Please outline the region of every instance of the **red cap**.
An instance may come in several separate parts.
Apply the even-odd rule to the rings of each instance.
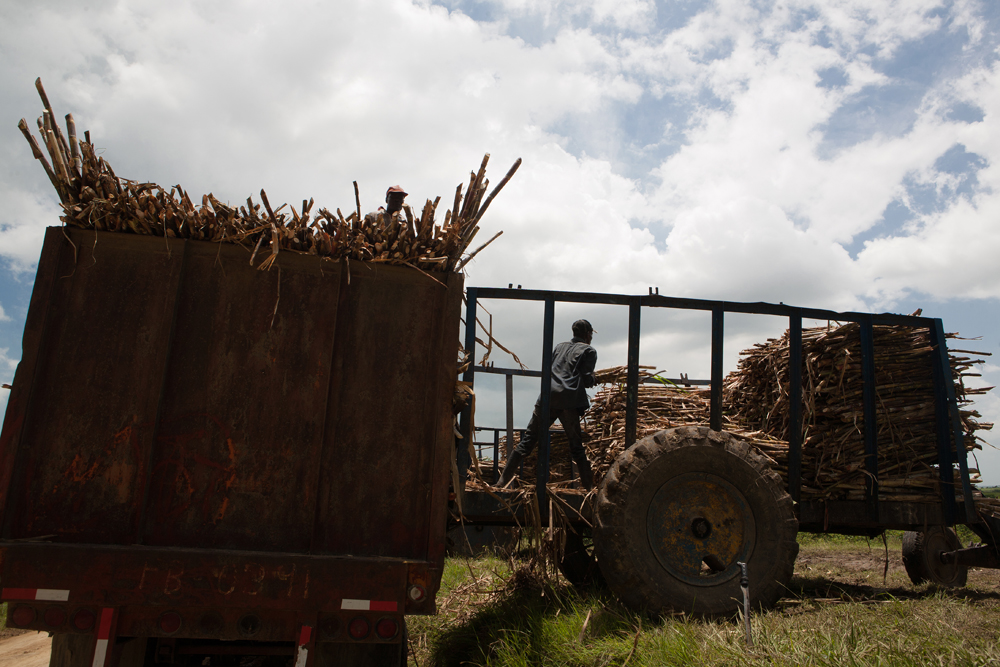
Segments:
[[[409,195],[403,189],[400,185],[395,185],[388,188],[386,195],[387,197],[391,193],[402,193],[404,196]]]

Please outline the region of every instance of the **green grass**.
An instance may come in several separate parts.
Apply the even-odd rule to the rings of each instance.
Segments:
[[[801,552],[788,595],[772,610],[752,616],[754,648],[747,648],[740,619],[703,620],[684,616],[656,617],[630,611],[605,590],[577,590],[558,579],[541,588],[512,585],[510,563],[497,558],[448,559],[438,600],[441,611],[437,617],[409,617],[410,639],[416,650],[409,663],[421,667],[471,665],[519,666],[538,665],[608,666],[665,665],[855,665],[859,666],[1000,665],[997,647],[1000,637],[1000,587],[996,571],[971,571],[968,588],[951,591],[911,584],[902,569],[899,552],[900,534],[889,534],[888,568],[882,539],[800,534]]]

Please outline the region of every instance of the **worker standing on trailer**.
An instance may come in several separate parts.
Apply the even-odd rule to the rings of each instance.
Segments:
[[[503,488],[514,478],[525,456],[531,453],[541,436],[542,429],[548,429],[558,417],[568,438],[571,456],[578,466],[582,485],[589,491],[593,485],[593,474],[583,443],[580,419],[589,406],[589,400],[586,390],[596,384],[595,372],[597,352],[590,344],[595,331],[589,321],[581,319],[572,324],[573,337],[571,341],[560,343],[554,348],[551,369],[550,413],[544,419],[541,414],[541,395],[536,402],[532,416],[519,444],[509,455],[506,465],[497,486]]]
[[[377,210],[370,213],[365,216],[365,221],[366,225],[373,226],[376,224],[378,215],[381,214],[386,221],[390,220],[394,214],[399,213],[398,221],[405,225],[407,224],[407,219],[403,213],[404,199],[408,194],[400,185],[394,185],[387,189],[385,200],[386,206],[384,207],[380,206]]]

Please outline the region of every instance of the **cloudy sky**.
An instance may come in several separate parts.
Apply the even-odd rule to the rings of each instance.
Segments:
[[[788,0],[779,2],[602,0],[368,0],[364,2],[136,2],[104,0],[0,0],[0,215],[0,379],[10,383],[21,352],[21,336],[44,227],[58,223],[58,200],[15,125],[24,116],[32,125],[42,109],[32,83],[40,75],[59,116],[71,111],[119,175],[239,202],[265,187],[272,202],[315,198],[319,206],[353,208],[353,179],[360,183],[363,208],[375,208],[388,184],[403,184],[415,204],[440,194],[446,199],[488,151],[494,183],[518,156],[524,165],[484,219],[483,235],[505,234],[469,266],[467,284],[635,293],[657,286],[662,294],[741,301],[767,301],[840,310],[912,312],[943,318],[947,330],[982,339],[961,346],[1000,354],[1000,118],[1000,8],[990,0]],[[708,377],[707,316],[644,313],[642,363],[693,377]],[[493,303],[494,333],[531,365],[540,362],[540,308]],[[616,308],[573,309],[557,309],[559,331],[581,314],[595,322],[601,365],[624,363],[625,313]],[[742,317],[727,320],[727,369],[744,347],[784,330],[783,321]],[[484,382],[480,390],[481,423],[501,424],[500,384]],[[518,384],[517,426],[526,421],[538,384]],[[989,448],[979,457],[987,483],[1000,485],[1000,456]],[[1000,395],[977,403],[986,420],[1000,419]],[[982,382],[1000,385],[1000,358],[994,357],[984,366]]]

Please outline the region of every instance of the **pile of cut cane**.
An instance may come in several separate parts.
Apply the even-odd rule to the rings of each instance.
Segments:
[[[86,229],[240,244],[252,249],[251,264],[260,256],[259,269],[269,269],[280,250],[333,258],[411,266],[423,272],[460,271],[476,254],[498,237],[501,231],[471,253],[465,253],[478,232],[480,219],[520,165],[518,158],[500,183],[486,196],[489,181],[484,177],[489,155],[485,154],[478,172],[472,172],[468,185],[458,184],[452,207],[439,225],[434,218],[441,198],[428,199],[418,215],[408,206],[404,207],[404,216],[362,215],[358,185],[355,181],[355,206],[347,216],[321,207],[314,215],[314,199],[303,200],[299,211],[293,206],[272,208],[263,189],[258,204],[248,197],[244,207],[221,202],[210,193],[201,197],[200,206],[177,184],[168,190],[154,183],[144,183],[118,177],[105,159],[97,155],[88,130],[79,140],[72,114],[66,116],[66,133],[60,128],[39,78],[35,83],[45,109],[37,124],[48,159],[23,118],[18,125],[58,194],[64,213],[60,218],[65,224]]]
[[[803,330],[803,419],[802,500],[862,500],[866,481],[859,328],[856,324],[833,325]],[[879,499],[914,502],[938,502],[941,495],[931,361],[933,352],[928,330],[897,326],[875,326]],[[789,422],[788,369],[789,348],[787,331],[784,336],[743,351],[737,370],[725,378],[723,428],[751,443],[786,481],[788,474],[788,426]],[[710,412],[710,392],[706,389],[680,386],[661,379],[647,366],[640,368],[640,383],[638,396],[637,435],[639,439],[663,429],[686,425],[708,425]],[[585,444],[598,482],[624,449],[625,423],[625,366],[598,371],[601,387],[584,419]],[[983,353],[954,349],[950,351],[951,377],[959,404],[966,453],[981,448],[977,431],[992,429],[969,404],[973,396],[984,394],[992,388],[967,388],[964,380],[981,360],[965,355],[987,356]],[[549,477],[554,488],[570,491],[580,487],[571,474],[567,440],[561,431],[553,431]],[[534,485],[537,453],[527,458],[520,485]],[[973,457],[969,458],[972,483],[981,481]],[[473,489],[492,480],[470,479]],[[507,451],[505,437],[501,449]]]

